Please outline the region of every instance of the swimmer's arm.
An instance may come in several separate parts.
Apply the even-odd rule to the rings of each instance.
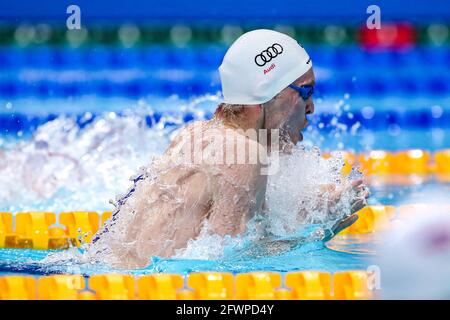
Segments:
[[[344,219],[339,221],[329,230],[325,231],[325,234],[312,234],[307,237],[294,237],[287,239],[278,239],[273,236],[269,236],[258,241],[252,246],[243,250],[243,251],[237,253],[238,256],[243,257],[247,256],[252,257],[260,257],[271,256],[283,253],[289,251],[302,245],[308,243],[315,241],[321,241],[324,243],[332,239],[338,233],[352,224],[358,219],[358,215],[354,214]]]
[[[359,217],[358,214],[355,213],[351,215],[342,219],[335,223],[335,225],[330,229],[326,230],[321,240],[324,242],[326,242],[330,240],[340,232],[350,226],[357,221]]]

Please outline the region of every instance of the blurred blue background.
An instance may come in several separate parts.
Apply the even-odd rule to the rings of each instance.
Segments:
[[[258,19],[289,20],[300,22],[316,22],[329,23],[329,21],[362,23],[366,21],[366,8],[370,5],[377,5],[381,8],[384,19],[393,20],[410,21],[448,19],[450,15],[450,6],[446,0],[415,1],[413,6],[409,0],[350,0],[332,1],[320,0],[312,1],[290,0],[267,1],[262,0],[224,1],[195,0],[187,2],[183,0],[160,1],[148,0],[121,1],[117,0],[99,0],[95,1],[83,0],[72,1],[68,0],[54,1],[50,0],[30,1],[19,0],[17,1],[3,1],[0,5],[1,18],[15,22],[25,19],[62,21],[66,18],[65,10],[68,6],[74,4],[82,8],[83,15],[87,22],[98,22],[99,19],[103,19],[112,24],[125,21],[146,22],[150,19],[164,19],[168,24],[177,21],[191,21],[200,19],[213,20],[219,24],[225,20],[237,20],[241,22]]]

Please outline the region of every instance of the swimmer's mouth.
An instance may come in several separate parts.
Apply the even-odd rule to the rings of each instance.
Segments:
[[[307,119],[305,118],[303,126],[304,127],[300,130],[299,135],[299,141],[303,141],[303,135],[301,131],[307,127],[308,123],[309,123]]]
[[[303,124],[303,129],[306,128],[309,123],[307,119],[305,117],[304,126]]]

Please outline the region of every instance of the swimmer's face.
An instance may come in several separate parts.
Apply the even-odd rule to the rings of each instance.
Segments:
[[[265,123],[264,127],[267,129],[280,129],[280,135],[290,139],[292,143],[296,144],[298,142],[303,140],[303,136],[301,132],[306,126],[308,122],[306,116],[306,115],[314,113],[314,105],[312,96],[305,101],[296,90],[289,87],[282,91],[273,99],[264,105],[265,111]],[[292,83],[297,86],[310,85],[315,85],[315,77],[312,67],[309,71]]]

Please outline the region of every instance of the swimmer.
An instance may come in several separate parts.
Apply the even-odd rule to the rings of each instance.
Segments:
[[[275,151],[288,154],[297,143],[303,140],[302,130],[308,125],[307,116],[314,113],[313,95],[315,83],[315,77],[310,58],[302,46],[293,39],[279,32],[261,29],[248,32],[239,37],[228,50],[219,69],[221,78],[224,102],[219,104],[211,120],[192,123],[181,129],[163,155],[153,161],[152,165],[134,179],[134,186],[126,195],[117,201],[117,207],[110,222],[96,236],[87,251],[96,254],[107,252],[111,265],[127,268],[140,268],[149,265],[150,256],[171,257],[179,250],[185,248],[189,240],[197,238],[204,227],[211,234],[237,236],[245,233],[247,224],[255,215],[264,214],[267,174],[262,173],[268,156]],[[344,187],[330,185],[322,187],[325,192],[334,194],[326,201],[337,202],[343,193],[351,189],[355,195],[350,204],[351,212],[335,224],[331,231],[323,236],[324,241],[356,221],[357,217],[354,213],[365,206],[368,193],[363,181],[359,179]],[[245,153],[243,163],[222,163],[217,160],[217,155],[238,158],[241,150],[262,150],[256,163],[249,162],[250,152]],[[186,162],[186,152],[198,145],[203,157],[201,162],[195,161],[195,152],[189,155]],[[275,132],[279,132],[275,150],[272,144],[262,143],[272,139]],[[233,143],[215,143],[226,140],[231,133]],[[306,219],[308,212],[299,212],[299,219]],[[264,140],[251,132],[265,133]],[[330,210],[330,217],[336,214]]]

